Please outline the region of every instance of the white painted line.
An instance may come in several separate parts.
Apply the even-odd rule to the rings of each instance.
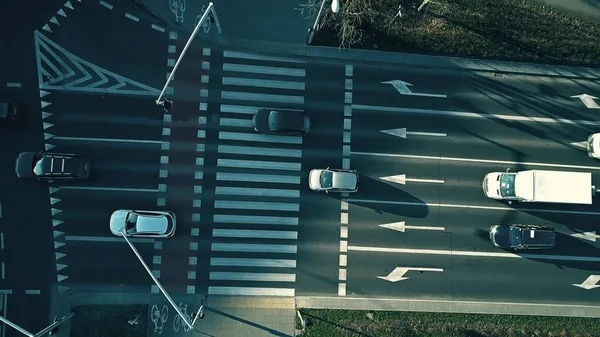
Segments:
[[[581,125],[600,126],[600,121],[573,120],[565,119],[555,119],[543,117],[531,117],[511,115],[487,114],[483,114],[468,112],[449,111],[421,109],[392,107],[376,106],[353,104],[352,107],[355,110],[378,111],[389,112],[396,112],[420,114],[431,115],[442,115],[446,116],[483,119],[497,119],[511,121],[529,122],[551,124],[566,124]]]
[[[304,96],[288,95],[267,94],[247,92],[227,91],[221,91],[221,99],[226,100],[234,100],[253,101],[277,103],[304,104]]]
[[[295,297],[295,292],[294,288],[264,288],[242,287],[225,287],[209,286],[208,291],[208,295],[226,295],[245,296],[243,295],[252,296],[272,296],[291,297]]]
[[[0,220],[2,217],[2,206],[0,202]]]
[[[252,128],[253,126],[252,120],[248,119],[227,118],[220,118],[219,124],[222,126],[235,127]]]
[[[300,176],[273,175],[253,174],[233,173],[229,173],[217,172],[216,177],[217,181],[229,181],[248,182],[271,183],[298,184],[300,184]]]
[[[1,273],[2,279],[5,279],[5,264],[3,261],[1,264]]]
[[[0,249],[4,249],[4,237],[3,233],[4,232],[0,233]]]
[[[421,132],[408,132],[407,130],[406,135],[407,135],[426,136],[441,137],[445,137],[448,135],[445,133],[439,133]]]
[[[445,250],[418,249],[396,248],[375,247],[355,246],[350,246],[347,248],[351,251],[376,252],[413,254],[436,255],[455,256],[478,257],[505,258],[516,258],[521,259],[523,258],[535,260],[553,260],[568,261],[591,262],[600,262],[600,257],[590,256],[578,256],[556,255],[519,254],[508,253],[490,252],[461,251]]]
[[[139,22],[139,18],[128,13],[127,14],[126,12],[125,17],[132,20],[136,22]]]
[[[380,200],[358,199],[353,199],[345,199],[349,202],[354,203],[381,204],[400,205],[426,207],[440,207],[447,208],[468,209],[492,210],[507,211],[515,211],[534,212],[549,213],[568,214],[589,215],[600,216],[600,212],[574,211],[565,210],[545,209],[517,208],[515,208],[492,206],[466,205],[462,204],[444,204],[432,203],[410,202]]]
[[[250,230],[228,229],[213,229],[212,236],[215,237],[240,238],[250,238],[273,239],[278,239],[297,240],[298,236],[298,233],[294,231],[283,231],[261,230]]]
[[[41,290],[37,289],[26,289],[25,292],[26,294],[31,295],[37,295],[41,294]]]
[[[269,202],[247,201],[223,200],[215,200],[214,207],[217,209],[230,209],[251,210],[274,211],[286,211],[299,212],[299,203],[287,203]]]
[[[165,32],[165,28],[158,26],[154,24],[152,24],[151,27],[152,28],[156,30],[161,32]]]
[[[481,163],[503,165],[524,165],[528,166],[551,167],[587,170],[600,170],[600,166],[585,166],[561,164],[544,163],[534,162],[519,162],[513,161],[493,160],[469,158],[449,157],[427,156],[416,155],[396,154],[382,153],[360,152],[351,151],[351,155],[382,157],[401,158],[449,161],[477,163]]]
[[[338,286],[338,296],[346,296],[346,284],[344,283],[339,283]]]
[[[411,182],[430,183],[434,183],[443,184],[444,182],[444,180],[426,179],[407,178],[404,180],[407,182]]]
[[[291,58],[287,57],[271,56],[261,54],[249,53],[235,51],[225,50],[223,56],[226,58],[237,58],[257,60],[268,61],[282,62],[293,63],[305,64],[305,61],[298,59]]]
[[[223,266],[246,267],[261,267],[284,268],[296,268],[296,261],[287,259],[262,259],[240,258],[216,258],[214,257],[210,259],[210,266]]]
[[[100,1],[100,4],[110,10],[114,9],[113,8],[113,6],[103,1]]]
[[[211,251],[218,252],[244,252],[267,253],[274,253],[293,254],[297,253],[297,245],[288,245],[266,244],[251,244],[229,243],[212,243],[211,247]]]
[[[233,272],[210,272],[209,277],[210,280],[221,280],[244,281],[252,281],[275,282],[295,282],[295,274],[271,273],[255,273]]]
[[[260,107],[245,106],[237,105],[233,105],[221,104],[220,108],[220,112],[227,113],[245,114],[254,115]]]
[[[264,216],[242,215],[233,215],[215,214],[213,217],[213,222],[218,223],[241,224],[249,224],[272,225],[281,225],[298,226],[298,217],[286,217]]]
[[[255,155],[260,156],[288,157],[301,158],[302,156],[302,150],[296,150],[281,148],[252,147],[238,146],[218,145],[218,153],[227,154]]]
[[[274,67],[241,64],[223,63],[223,71],[234,72],[238,72],[260,74],[286,76],[305,77],[305,70],[303,69],[292,68]]]
[[[126,188],[104,187],[81,186],[59,186],[58,189],[71,190],[78,190],[95,191],[99,191],[122,192],[133,192],[154,193],[159,192],[159,189],[153,189],[131,188]]]
[[[272,88],[278,89],[299,90],[305,90],[305,83],[303,82],[282,81],[272,80],[268,80],[252,78],[228,77],[222,77],[222,85],[229,85],[249,87]]]
[[[55,136],[51,138],[56,140],[77,141],[100,142],[111,142],[130,143],[153,144],[157,144],[159,145],[163,143],[162,141],[146,140],[124,139],[120,139],[114,138],[110,139],[104,138],[96,138],[74,137],[63,137]]]
[[[215,195],[229,195],[242,196],[265,197],[274,197],[295,198],[299,198],[300,194],[300,190],[280,189],[254,188],[238,187],[233,187],[217,186],[215,189]]]
[[[101,237],[79,236],[65,236],[65,241],[69,241],[92,242],[114,242],[123,243],[126,241],[121,237]],[[138,243],[154,243],[155,240],[151,238],[129,238],[130,241]]]
[[[255,169],[285,170],[288,171],[301,171],[301,163],[285,162],[261,161],[246,160],[228,159],[218,159],[217,164],[218,167],[240,168]]]
[[[7,87],[16,88],[20,88],[22,86],[21,83],[15,82],[10,82],[6,83]]]
[[[251,142],[264,142],[286,144],[302,144],[303,138],[299,136],[292,136],[270,135],[266,135],[255,133],[243,133],[233,132],[219,131],[219,139],[226,140],[248,141]],[[251,120],[250,122],[250,127],[252,127]]]

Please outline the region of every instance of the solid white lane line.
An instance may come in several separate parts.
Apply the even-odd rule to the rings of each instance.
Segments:
[[[249,238],[272,239],[279,239],[296,240],[298,237],[298,232],[294,231],[283,231],[261,230],[249,230],[227,229],[213,229],[212,237],[217,237],[242,238]]]
[[[275,75],[284,76],[305,77],[305,70],[303,69],[291,68],[262,66],[242,64],[223,63],[223,71],[232,72],[238,72],[260,74]]]
[[[232,173],[217,172],[216,177],[216,181],[226,181],[249,182],[272,183],[296,184],[300,184],[300,176],[272,175],[254,174]]]
[[[504,165],[521,165],[545,167],[552,167],[587,170],[600,170],[600,166],[583,166],[577,165],[557,164],[533,162],[522,162],[498,160],[480,159],[471,158],[449,157],[428,156],[414,155],[398,154],[382,153],[360,152],[351,151],[351,155],[363,156],[386,157],[431,160],[452,161],[459,162],[480,163]]]
[[[595,121],[560,119],[555,119],[543,117],[532,117],[508,115],[488,114],[483,114],[468,112],[421,109],[392,107],[376,106],[353,104],[352,108],[356,110],[378,111],[389,112],[399,112],[420,114],[433,115],[441,115],[455,117],[460,117],[484,119],[498,119],[510,121],[530,122],[552,124],[566,124],[579,125],[600,126],[600,122]]]
[[[305,60],[296,59],[288,57],[272,56],[260,54],[234,51],[229,50],[225,50],[223,56],[226,58],[236,58],[257,60],[268,61],[282,62],[291,63],[305,64]]]
[[[285,157],[289,157],[302,158],[302,150],[296,150],[280,148],[253,147],[242,146],[238,146],[218,145],[218,153],[229,154],[252,155],[262,156]]]
[[[305,83],[303,82],[282,81],[274,80],[268,80],[252,78],[228,77],[222,77],[222,85],[232,85],[250,87],[273,88],[278,89],[301,90],[305,90]]]
[[[227,243],[212,243],[211,247],[211,251],[232,252],[246,252],[269,253],[274,253],[293,254],[297,253],[297,245],[288,245],[266,244],[249,244]]]
[[[267,135],[255,133],[243,133],[235,132],[219,131],[219,139],[228,140],[244,141],[255,142],[267,142],[271,143],[292,144],[302,144],[303,138],[299,136],[291,136],[271,135]],[[250,120],[250,127],[252,127],[252,123]]]
[[[299,203],[287,203],[269,202],[247,201],[225,200],[215,200],[214,207],[218,209],[231,209],[252,210],[275,211],[292,211],[296,212],[299,211]]]
[[[547,255],[520,254],[493,252],[456,251],[448,250],[418,249],[394,248],[376,247],[354,246],[349,246],[347,250],[354,251],[372,252],[395,253],[413,254],[436,255],[456,256],[475,257],[511,258],[524,258],[536,260],[555,260],[568,261],[591,262],[600,262],[600,257],[588,256]]]
[[[291,297],[295,297],[295,292],[294,288],[266,288],[244,287],[223,287],[209,286],[208,291],[208,295],[222,295],[245,296],[270,296]]]
[[[215,214],[213,217],[213,222],[219,223],[240,224],[249,224],[272,225],[283,225],[298,226],[298,217],[286,217],[264,216],[242,215],[233,215]]]
[[[295,274],[273,273],[261,273],[239,272],[210,272],[209,277],[210,280],[221,280],[244,281],[253,281],[276,282],[295,282]]]
[[[447,204],[412,202],[392,201],[384,200],[354,199],[351,198],[346,201],[356,203],[381,204],[387,204],[396,205],[438,207],[448,208],[469,209],[491,210],[508,211],[540,212],[545,213],[569,214],[586,215],[596,215],[600,216],[600,212],[576,211],[565,210],[543,209],[519,208],[515,208],[492,206],[466,205],[462,204]]]
[[[304,104],[304,96],[291,95],[287,95],[267,94],[247,92],[231,91],[221,91],[221,99],[252,101],[268,102],[275,103]]]
[[[262,259],[240,258],[216,258],[214,257],[210,259],[210,266],[224,266],[247,267],[262,267],[285,268],[296,268],[296,261],[287,259]]]
[[[218,167],[240,168],[261,169],[279,170],[296,171],[301,171],[301,163],[285,162],[261,161],[246,160],[228,159],[218,159],[217,164]]]
[[[121,237],[102,237],[80,236],[65,236],[65,241],[70,241],[93,242],[118,242],[122,244],[125,240]],[[154,243],[154,239],[150,238],[129,238],[130,242],[141,243]]]
[[[276,197],[295,198],[299,198],[300,190],[280,189],[254,188],[239,187],[235,187],[217,186],[215,190],[215,195],[226,195],[245,196],[268,197]]]

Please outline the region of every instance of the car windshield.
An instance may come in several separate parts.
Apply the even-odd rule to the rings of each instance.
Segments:
[[[129,231],[135,228],[138,216],[136,213],[130,212],[129,212],[127,216],[125,221],[126,229]]]
[[[321,173],[320,180],[320,184],[322,188],[331,188],[333,184],[333,172],[329,171],[324,171]]]
[[[521,244],[521,240],[522,230],[519,228],[512,227],[510,231],[510,245],[513,247],[522,245]]]
[[[268,116],[268,127],[270,131],[277,131],[279,128],[279,112],[277,111],[271,111]]]
[[[502,174],[500,178],[500,193],[502,197],[515,197],[515,190],[514,188],[515,184],[515,179],[516,175],[514,174]]]
[[[43,167],[45,159],[44,157],[40,155],[36,155],[34,158],[34,162],[33,173],[37,176],[39,176],[43,174]]]

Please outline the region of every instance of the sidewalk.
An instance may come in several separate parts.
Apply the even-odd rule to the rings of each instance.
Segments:
[[[266,41],[305,44],[308,36],[308,29],[313,23],[314,19],[304,19],[296,9],[300,7],[300,4],[308,0],[230,0],[224,1],[212,0],[215,9],[224,35]],[[144,6],[156,16],[160,18],[172,27],[177,27],[188,33],[193,31],[196,18],[202,15],[210,0],[133,0]],[[199,35],[205,34],[200,30]],[[213,26],[210,30],[216,30]]]

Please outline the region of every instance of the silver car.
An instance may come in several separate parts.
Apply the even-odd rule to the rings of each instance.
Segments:
[[[309,172],[309,185],[310,189],[315,191],[336,192],[356,192],[358,189],[358,183],[359,177],[356,170],[342,169],[333,169],[328,168],[324,169],[314,169]]]
[[[127,237],[141,237],[168,238],[173,236],[176,228],[176,219],[174,213],[165,211],[150,211],[130,210],[120,209],[113,212],[110,219],[110,229],[113,234],[118,236],[122,236],[120,232],[123,228]]]

